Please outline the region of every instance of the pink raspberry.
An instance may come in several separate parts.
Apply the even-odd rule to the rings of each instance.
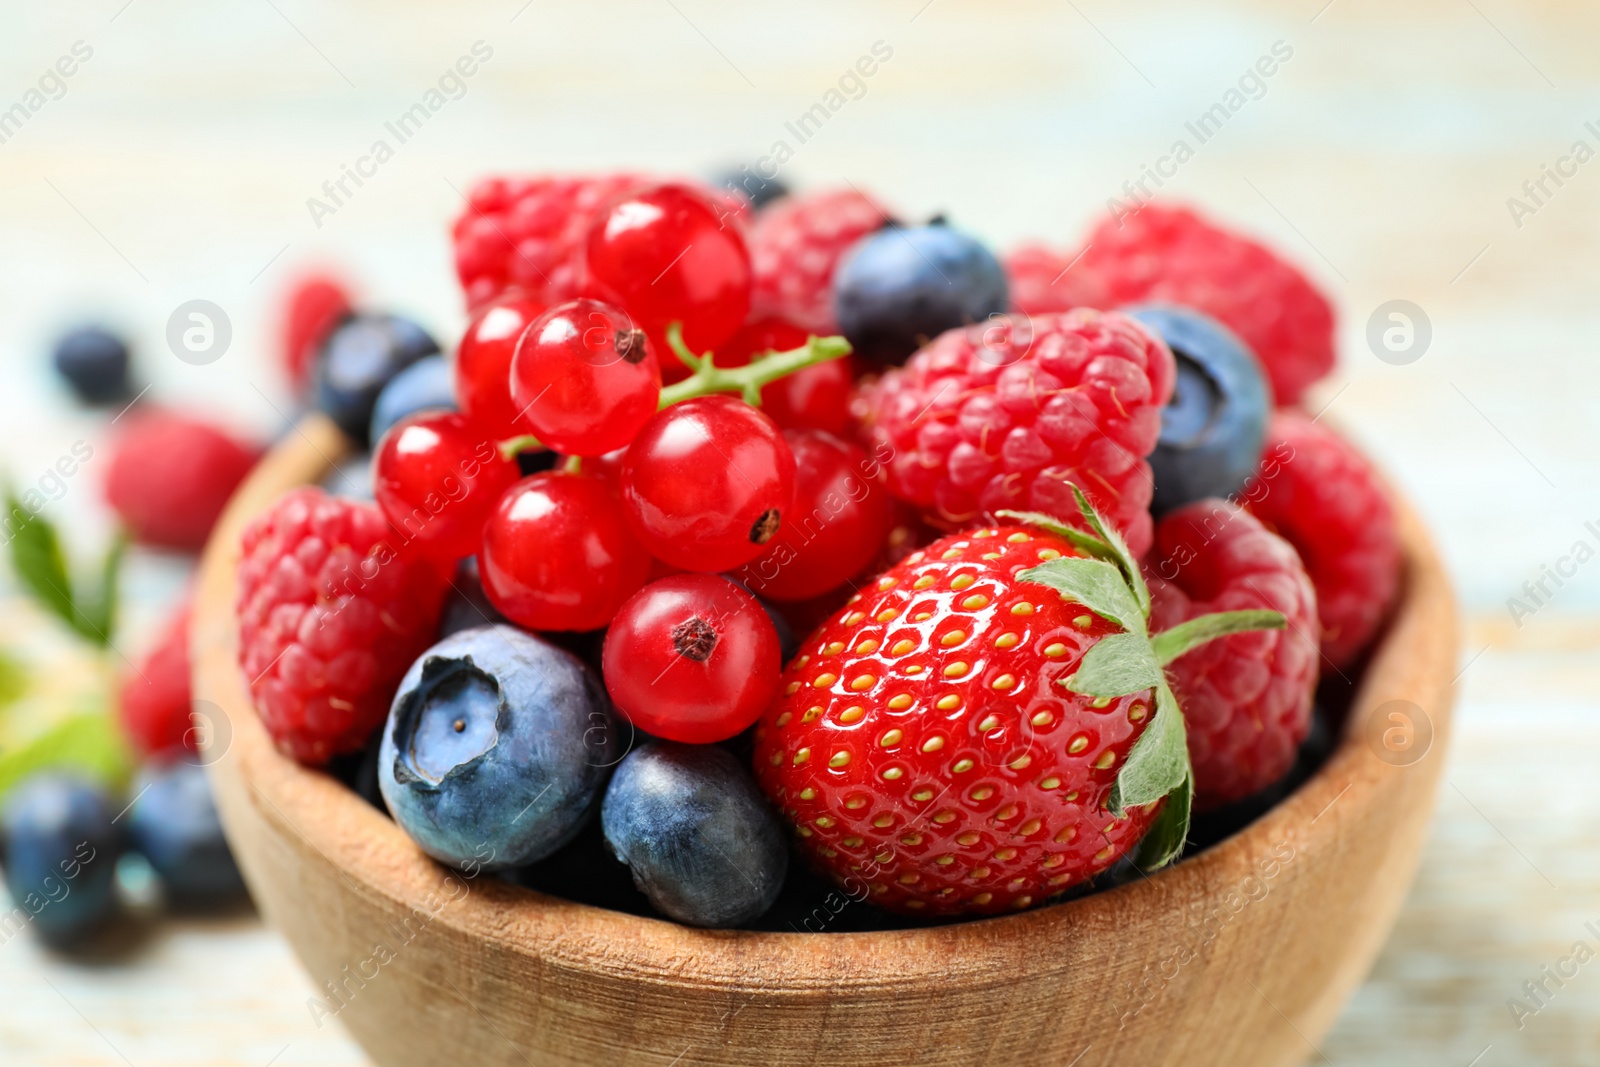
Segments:
[[[648,179],[636,174],[617,173],[584,177],[488,178],[476,184],[469,196],[469,205],[453,226],[456,268],[470,310],[477,308],[512,288],[549,305],[581,296],[581,247],[590,224],[600,209],[617,196]]]
[[[946,332],[863,392],[856,405],[862,428],[877,456],[887,455],[892,492],[919,508],[929,523],[956,530],[1003,509],[1046,513],[1064,521],[1075,521],[1079,513],[1068,483],[1078,485],[1098,509],[1116,523],[1136,555],[1145,552],[1151,541],[1152,476],[1146,460],[1160,434],[1160,412],[1172,392],[1175,372],[1173,356],[1161,341],[1125,315],[1084,310],[980,325]]]
[[[1377,472],[1360,452],[1329,428],[1297,411],[1276,411],[1268,426],[1259,483],[1247,489],[1249,511],[1296,547],[1317,589],[1322,652],[1332,666],[1343,669],[1361,656],[1385,620],[1397,596],[1402,558],[1396,513]]]
[[[375,505],[325,495],[319,488],[294,489],[249,526],[244,534],[238,572],[239,661],[262,721],[281,751],[305,764],[320,765],[336,754],[360,749],[385,718],[397,683],[415,659],[434,641],[445,588],[444,577],[430,565],[394,550],[389,526]]]
[[[876,202],[851,187],[786,197],[769,205],[758,215],[748,241],[753,273],[752,318],[772,317],[783,319],[820,336],[838,333],[832,305],[832,277],[842,256],[858,239],[881,228],[888,216]]]
[[[1317,600],[1313,584],[1294,549],[1247,513],[1222,500],[1202,500],[1166,515],[1156,530],[1156,547],[1147,566],[1152,596],[1151,630],[1158,633],[1196,616],[1213,612],[1268,609],[1284,613],[1286,629],[1237,634],[1210,642],[1174,660],[1167,670],[1186,720],[1189,751],[1195,774],[1196,808],[1214,808],[1246,797],[1281,779],[1293,766],[1299,745],[1309,731],[1319,663],[1316,644]]]
[[[118,428],[104,486],[106,500],[139,543],[184,551],[199,551],[237,486],[244,480],[261,454],[259,448],[239,440],[212,423],[167,409],[153,408],[132,410]]]
[[[1052,284],[1042,276],[1052,268],[1059,274],[1075,258],[1024,247],[1008,259],[1015,307],[1032,314],[1084,305],[1109,309],[1139,303],[1170,303],[1188,306],[1213,316],[1238,334],[1262,361],[1278,404],[1295,405],[1307,388],[1326,375],[1334,366],[1334,313],[1329,302],[1300,271],[1257,242],[1214,225],[1189,209],[1149,205],[1118,222],[1108,220],[1095,229],[1071,270]]]

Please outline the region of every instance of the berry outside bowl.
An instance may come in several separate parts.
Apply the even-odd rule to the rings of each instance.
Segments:
[[[1108,891],[1006,917],[920,929],[840,934],[706,931],[557,899],[483,875],[471,880],[430,862],[396,825],[333,777],[295,765],[275,750],[254,712],[235,657],[235,569],[242,526],[290,487],[319,480],[346,449],[333,423],[313,416],[266,457],[236,496],[204,555],[193,637],[197,708],[213,717],[208,766],[227,833],[258,906],[290,942],[320,993],[306,1008],[320,1026],[337,1016],[378,1064],[703,1065],[902,1064],[1159,1065],[1283,1065],[1307,1059],[1381,949],[1412,879],[1433,807],[1450,727],[1457,640],[1455,602],[1439,560],[1415,517],[1401,508],[1407,563],[1403,600],[1356,690],[1342,735],[1325,765],[1297,790],[1242,831],[1176,866]]]

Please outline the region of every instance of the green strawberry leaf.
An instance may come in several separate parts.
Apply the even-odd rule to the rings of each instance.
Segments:
[[[1018,580],[1044,585],[1075,601],[1128,632],[1143,635],[1146,631],[1146,617],[1130,589],[1126,578],[1118,567],[1104,560],[1078,557],[1060,557],[1020,572],[1017,576]]]
[[[1152,643],[1157,660],[1164,666],[1197,647],[1220,637],[1252,631],[1285,629],[1287,620],[1282,613],[1271,610],[1244,610],[1209,614],[1196,617],[1152,636]]]
[[[1171,863],[1179,857],[1185,845],[1190,821],[1192,801],[1192,780],[1187,778],[1168,795],[1166,803],[1134,852],[1134,863],[1141,871],[1152,872]]]
[[[1110,545],[1096,537],[1044,513],[1003,510],[994,513],[997,518],[1008,519],[1022,524],[1039,528],[1063,538],[1088,555],[1121,566],[1121,560]]]
[[[1184,718],[1175,697],[1165,679],[1157,683],[1153,718],[1135,743],[1118,774],[1109,799],[1109,811],[1120,817],[1128,807],[1137,807],[1156,802],[1192,778],[1187,746]]]
[[[1091,647],[1081,660],[1076,671],[1060,682],[1070,691],[1093,697],[1117,697],[1157,687],[1163,684],[1163,678],[1146,635],[1137,632],[1108,635]],[[1143,733],[1147,737],[1155,727],[1153,723]]]
[[[1114,528],[1106,524],[1077,485],[1069,482],[1069,486],[1084,518],[1094,532],[1112,548],[1143,613],[1147,618],[1151,607],[1151,598],[1138,561],[1121,536]]]

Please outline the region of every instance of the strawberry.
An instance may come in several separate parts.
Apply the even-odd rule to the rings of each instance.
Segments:
[[[1161,666],[1216,636],[1284,625],[1277,612],[1251,611],[1199,617],[1154,638],[1147,631],[1151,596],[1125,543],[1075,491],[1089,535],[1045,516],[1003,512],[1015,525],[991,526],[949,536],[904,559],[822,625],[786,670],[780,697],[764,715],[754,735],[755,774],[820,868],[882,907],[928,915],[994,913],[1023,908],[1093,877],[1139,846],[1138,863],[1150,869],[1175,859],[1186,836],[1192,784],[1181,713]]]

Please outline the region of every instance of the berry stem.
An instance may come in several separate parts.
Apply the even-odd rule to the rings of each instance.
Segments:
[[[767,352],[741,368],[717,368],[710,351],[700,357],[693,354],[683,342],[681,324],[673,323],[667,327],[668,342],[679,359],[694,372],[689,378],[662,389],[660,404],[662,408],[695,397],[717,393],[740,392],[745,402],[760,406],[760,391],[763,386],[807,367],[843,357],[852,351],[849,342],[841,336],[822,337],[810,336],[805,344],[791,350]]]
[[[683,343],[681,323],[674,322],[667,327],[667,337],[674,354],[693,372],[690,377],[661,389],[659,405],[661,409],[695,397],[737,391],[747,403],[760,407],[762,387],[805,368],[849,355],[853,348],[843,336],[809,336],[805,344],[790,350],[770,350],[743,367],[718,368],[710,351],[698,357]],[[533,435],[522,435],[499,442],[498,447],[502,456],[508,459],[523,451],[544,450],[545,446]]]

